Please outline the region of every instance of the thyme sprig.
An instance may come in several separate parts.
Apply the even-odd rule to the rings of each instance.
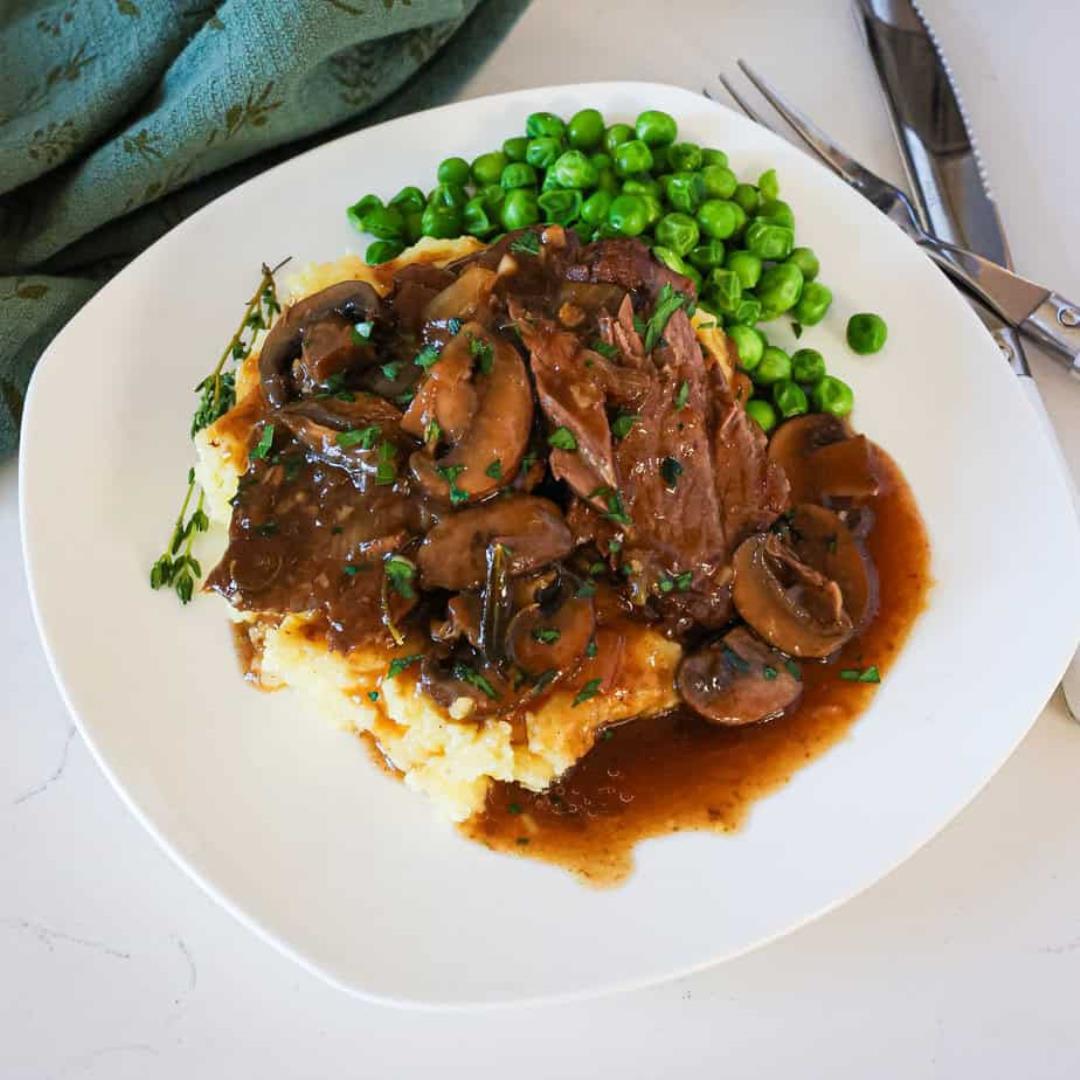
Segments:
[[[276,290],[274,275],[288,259],[271,268],[264,265],[258,287],[249,299],[240,323],[227,344],[214,368],[194,389],[199,396],[190,427],[190,437],[213,424],[235,405],[235,367],[250,355],[258,334],[269,327],[281,309]],[[186,491],[167,546],[151,568],[150,585],[154,590],[169,586],[185,606],[192,598],[196,584],[202,576],[202,567],[192,552],[196,535],[209,530],[209,519],[204,509],[205,496],[192,468],[188,471]],[[231,359],[233,367],[226,371],[226,365]],[[194,510],[187,514],[194,498]]]

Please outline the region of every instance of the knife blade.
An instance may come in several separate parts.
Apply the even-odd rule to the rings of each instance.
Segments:
[[[942,51],[924,16],[913,0],[856,0],[867,44],[881,84],[906,173],[924,227],[935,236],[1011,269],[1012,261],[998,209],[988,190],[985,174]],[[985,280],[989,291],[1004,298],[1000,313],[1030,336],[1067,358],[1076,372],[1080,374],[1080,307],[1054,292],[1027,281],[995,280],[993,267],[967,265],[958,253],[954,259],[970,275]]]

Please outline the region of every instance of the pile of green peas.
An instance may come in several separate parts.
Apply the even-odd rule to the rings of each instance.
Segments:
[[[507,138],[500,149],[478,155],[472,162],[450,156],[438,165],[436,186],[426,195],[416,186],[405,187],[387,202],[368,194],[346,211],[355,228],[376,238],[365,251],[370,265],[390,260],[421,237],[452,238],[467,234],[489,242],[503,233],[543,223],[558,224],[574,230],[584,242],[613,237],[635,237],[650,247],[657,260],[695,282],[700,305],[725,328],[755,389],[746,411],[768,432],[779,420],[815,409],[846,417],[854,404],[851,387],[826,373],[824,360],[817,350],[800,349],[791,356],[769,342],[757,325],[786,315],[801,327],[819,324],[832,302],[832,291],[817,279],[820,261],[810,248],[795,246],[795,219],[791,207],[780,199],[776,170],[768,169],[755,184],[739,181],[723,151],[677,140],[677,122],[667,112],[646,109],[633,124],[606,124],[600,111],[587,107],[566,121],[549,111],[529,115],[524,135]]]

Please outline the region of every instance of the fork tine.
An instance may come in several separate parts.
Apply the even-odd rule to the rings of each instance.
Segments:
[[[775,88],[759,75],[742,59],[737,59],[738,66],[754,86],[819,158],[850,183],[860,188],[867,182],[879,181],[877,176],[866,169],[844,151],[824,132],[778,93]]]
[[[722,74],[718,74],[717,78],[721,83],[728,94],[750,120],[764,127],[769,128],[769,126],[764,120],[735,89],[731,82]]]

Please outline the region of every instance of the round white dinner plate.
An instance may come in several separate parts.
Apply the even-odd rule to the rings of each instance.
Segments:
[[[339,986],[384,1001],[440,1007],[561,997],[648,984],[729,958],[793,929],[868,887],[941,829],[986,782],[1028,729],[1055,686],[1080,636],[1080,535],[1060,465],[1017,381],[968,305],[916,248],[867,202],[801,152],[736,114],[683,89],[634,82],[534,89],[455,104],[358,132],[294,158],[232,191],[179,225],[118,275],[58,334],[35,370],[24,414],[20,476],[23,541],[36,618],[57,681],[83,736],[120,795],[169,853],[216,899],[277,947]],[[682,137],[725,149],[741,178],[774,166],[797,217],[799,242],[815,248],[836,298],[826,321],[803,336],[856,391],[855,424],[894,455],[913,487],[931,536],[934,585],[927,609],[871,706],[846,739],[754,808],[738,834],[682,833],[643,843],[634,875],[620,888],[593,891],[558,868],[492,853],[437,821],[425,800],[379,772],[355,739],[310,713],[292,693],[256,694],[241,680],[221,603],[201,596],[184,609],[168,591],[151,592],[147,572],[168,537],[194,451],[188,436],[194,386],[215,363],[265,262],[329,260],[362,247],[343,209],[367,191],[389,196],[406,184],[430,185],[437,162],[452,153],[470,158],[522,130],[527,113],[545,108],[566,116],[589,104],[612,121],[655,106],[677,117]],[[891,329],[884,352],[860,359],[842,345],[846,317],[857,310],[879,311]]]

